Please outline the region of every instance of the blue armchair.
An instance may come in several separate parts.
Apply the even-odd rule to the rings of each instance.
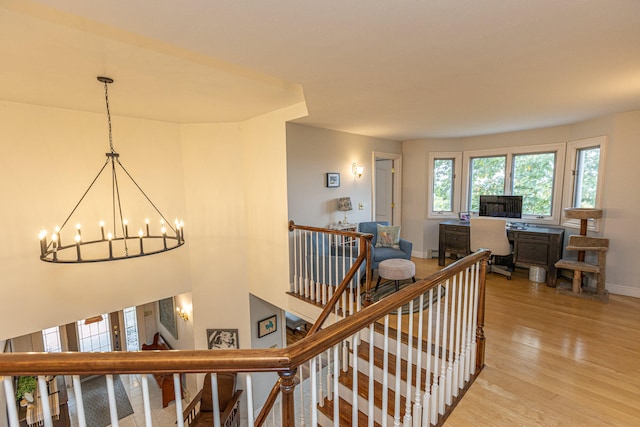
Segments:
[[[371,242],[371,254],[372,270],[377,269],[380,262],[387,259],[399,258],[410,260],[412,251],[412,242],[400,238],[399,243],[399,249],[388,247],[376,247],[377,237],[377,224],[387,226],[390,224],[386,221],[380,221],[378,222],[363,222],[359,223],[359,232],[373,234],[373,238]]]

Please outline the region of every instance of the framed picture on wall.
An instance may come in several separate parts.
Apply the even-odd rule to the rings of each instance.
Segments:
[[[271,316],[259,321],[258,324],[258,339],[277,331],[277,317],[275,314]]]
[[[340,187],[340,174],[338,173],[326,173],[326,187]]]
[[[238,329],[207,329],[207,341],[209,349],[239,349]]]

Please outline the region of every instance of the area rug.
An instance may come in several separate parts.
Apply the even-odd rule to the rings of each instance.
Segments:
[[[87,426],[96,427],[105,427],[111,424],[107,386],[105,376],[100,376],[90,378],[82,381],[81,386]],[[134,412],[119,376],[114,376],[114,386],[116,405],[119,420],[130,415]]]
[[[378,291],[372,290],[371,295],[372,301],[376,302],[386,297],[396,293],[395,281],[384,281],[379,284]],[[428,297],[428,293],[424,296],[422,309],[420,306],[420,296],[413,300],[413,312],[415,313],[429,309],[431,304]],[[437,301],[438,295],[437,289],[439,289],[441,299],[443,298],[446,292],[446,287],[439,285],[434,289],[433,298],[434,303]],[[415,283],[410,279],[399,281],[399,290],[400,290]],[[410,303],[406,303],[402,308],[402,314],[408,314],[410,309]],[[416,278],[416,282],[420,280]],[[364,300],[364,292],[362,297]]]

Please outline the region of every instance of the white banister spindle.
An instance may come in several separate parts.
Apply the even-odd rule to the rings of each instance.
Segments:
[[[352,384],[352,425],[357,425],[358,421],[358,363],[359,357],[357,356],[358,350],[358,343],[357,334],[352,335],[352,371],[353,375]]]
[[[402,327],[402,307],[399,307],[397,311],[396,347],[395,359],[396,363],[395,369],[394,404],[394,426],[400,426],[400,418],[401,420],[400,411],[400,398],[401,392],[400,388],[401,382],[401,371],[402,349],[401,335]]]
[[[415,396],[413,412],[413,427],[419,427],[422,417],[421,391],[422,353],[423,329],[424,298],[422,293],[419,298],[419,306],[420,308],[418,318],[417,349],[416,347],[416,363]],[[427,348],[427,357],[430,357],[429,353]]]
[[[297,294],[298,292],[298,287],[299,273],[298,266],[299,258],[297,240],[299,231],[295,229],[293,231],[293,235],[292,239],[293,247],[292,251],[293,255],[293,278],[292,289],[289,290]]]
[[[78,423],[78,427],[86,427],[86,421],[84,405],[82,394],[80,376],[75,374],[72,378],[73,387],[75,398],[76,404],[76,408]]]
[[[368,414],[374,414],[374,393],[375,395],[374,383],[374,324],[369,325],[369,353],[368,376]],[[368,427],[374,427],[374,417],[369,415],[368,420]],[[383,411],[383,415],[384,413],[387,411]]]
[[[449,280],[447,280],[445,285],[446,289],[443,308],[444,313],[443,318],[443,324],[441,340],[440,367],[439,389],[438,402],[438,411],[440,415],[444,415],[446,395],[445,397],[446,385],[446,362],[447,348],[448,314],[448,308],[449,296],[451,289]]]
[[[459,384],[459,367],[461,355],[460,348],[462,328],[462,296],[462,292],[464,285],[464,279],[465,275],[461,271],[460,280],[458,284],[458,288],[456,312],[456,321],[455,344],[455,358],[453,368],[452,389],[453,396],[458,396]]]
[[[212,399],[213,413],[213,417],[214,427],[221,427],[220,412],[218,389],[217,373],[211,373],[210,377],[211,379]]]
[[[118,427],[119,425],[115,395],[114,383],[113,379],[113,375],[106,375],[106,380],[108,396],[110,416],[111,420],[111,425],[114,427]]]
[[[476,265],[475,279],[473,282],[473,299],[472,310],[473,308],[472,317],[471,349],[470,372],[471,375],[475,374],[476,366],[475,367],[476,359],[476,354],[477,350],[476,345],[477,344],[476,339],[477,321],[478,309],[479,287],[479,262]]]
[[[471,306],[472,302],[471,293],[473,278],[474,268],[472,265],[470,277],[469,277],[465,287],[465,333],[463,343],[464,349],[463,354],[465,359],[464,362],[464,366],[463,377],[460,384],[463,384],[470,379],[470,343],[472,331],[471,328],[471,322],[472,310]]]
[[[411,300],[409,304],[408,327],[408,341],[407,362],[406,383],[404,427],[410,427],[412,420],[412,402],[411,398],[412,394],[412,379],[413,371],[412,373],[413,363],[413,320],[414,300]]]
[[[338,380],[340,372],[339,371],[339,365],[338,361],[339,355],[339,348],[340,344],[336,344],[334,347],[334,352],[333,356],[334,360],[334,364],[333,368],[334,370],[332,382],[333,388],[333,414],[334,426],[338,427],[340,418],[339,417],[339,401],[340,397],[339,392],[339,382]]]
[[[431,391],[431,424],[437,424],[438,414],[439,382],[439,362],[441,353],[440,350],[441,301],[441,290],[443,285],[441,283],[438,287],[438,292],[436,298],[436,308],[435,331],[434,344],[435,348],[433,376],[433,383]]]
[[[299,382],[300,386],[296,388],[298,389],[300,395],[299,400],[299,407],[303,409],[299,411],[300,415],[300,419],[297,424],[301,426],[305,426],[305,417],[304,410],[305,406],[304,391],[304,387],[301,386],[304,382],[304,375],[303,371],[300,367],[297,371],[299,378]]]
[[[452,400],[452,390],[453,368],[454,350],[455,330],[456,326],[455,322],[456,304],[457,280],[457,276],[454,275],[450,290],[451,294],[450,313],[449,339],[448,342],[448,360],[446,376],[446,404],[451,406]]]
[[[389,315],[386,315],[384,319],[384,329],[383,352],[383,375],[382,398],[382,402],[381,406],[382,410],[382,427],[386,427],[388,418],[388,388],[389,350]]]
[[[248,418],[247,422],[249,427],[253,427],[255,423],[254,411],[253,400],[253,394],[252,375],[248,372],[245,377],[245,381],[247,390],[247,418]]]
[[[327,393],[327,397],[328,401],[333,399],[332,390],[333,392],[331,379],[332,377],[332,363],[335,363],[335,361],[332,361],[332,353],[331,349],[327,349],[327,370],[326,375]]]
[[[5,393],[5,398],[7,406],[8,415],[8,419],[11,427],[18,427],[19,423],[18,414],[16,404],[14,399],[15,393],[13,386],[13,378],[10,376],[4,376],[3,381]]]
[[[310,408],[311,426],[313,427],[317,426],[318,421],[317,417],[318,397],[316,386],[317,388],[316,375],[316,365],[319,357],[312,357],[310,361],[310,366],[309,370],[310,374],[310,383],[311,397]],[[303,390],[302,384],[298,387]]]
[[[175,400],[176,422],[179,427],[184,427],[183,413],[182,396],[182,390],[181,379],[180,374],[174,372],[173,376],[174,392]]]
[[[148,379],[147,375],[143,374],[141,378],[143,397],[143,402],[145,418],[145,427],[152,427],[152,418],[150,404],[149,388],[148,383]]]
[[[322,371],[323,367],[322,360],[322,353],[316,357],[318,357],[317,369],[318,385],[318,403],[320,407],[324,406],[324,397],[323,378]]]

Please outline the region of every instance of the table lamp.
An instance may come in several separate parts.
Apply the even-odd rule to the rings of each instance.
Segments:
[[[349,211],[353,209],[350,197],[342,197],[338,199],[338,211],[340,211],[344,212],[344,216],[343,223],[348,223],[347,216],[347,211]]]

